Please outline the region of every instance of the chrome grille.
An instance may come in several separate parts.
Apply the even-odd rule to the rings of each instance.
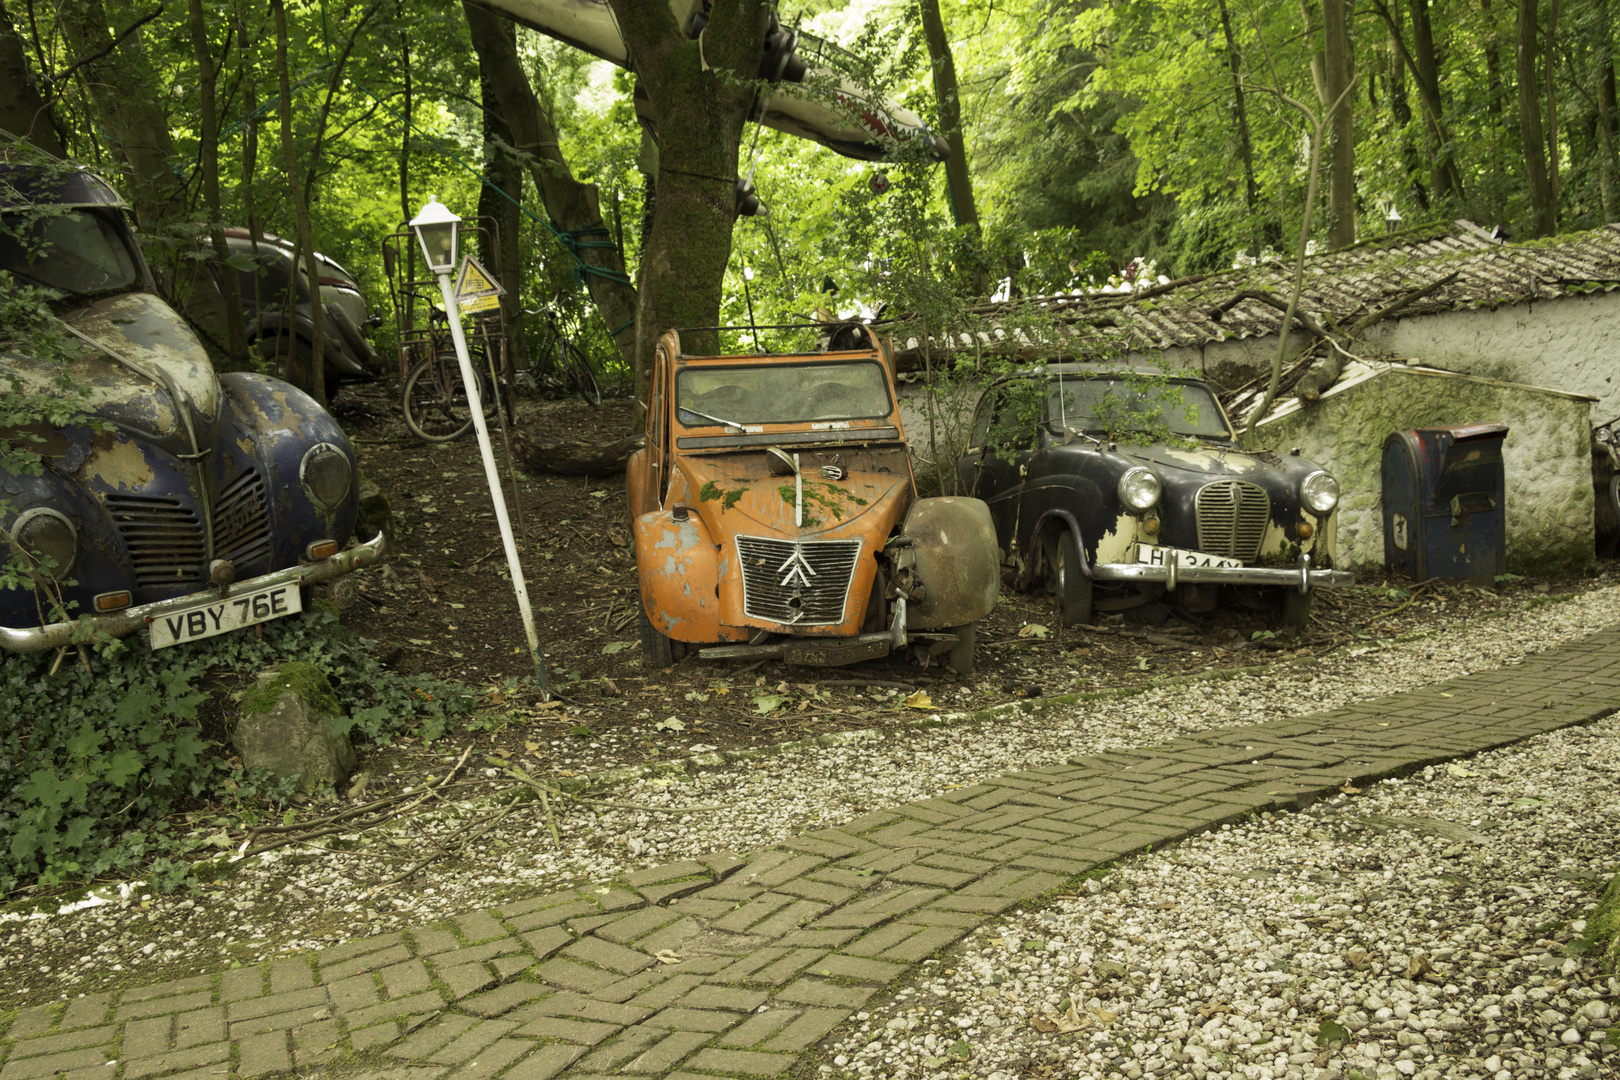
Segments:
[[[1197,528],[1199,550],[1206,553],[1250,562],[1257,558],[1270,518],[1270,503],[1267,493],[1256,485],[1235,481],[1219,481],[1205,486],[1198,492],[1196,500]]]
[[[860,540],[794,541],[738,536],[735,540],[743,579],[745,613],[748,617],[788,624],[805,625],[837,624],[843,621],[847,596],[862,545]]]
[[[214,535],[216,556],[229,560],[240,568],[252,566],[267,561],[270,549],[270,530],[265,481],[255,470],[249,469],[237,477],[220,492],[214,508]]]
[[[205,541],[202,523],[195,510],[172,497],[160,497],[111,494],[105,496],[106,505],[133,561],[136,586],[161,586],[202,581],[205,556]]]

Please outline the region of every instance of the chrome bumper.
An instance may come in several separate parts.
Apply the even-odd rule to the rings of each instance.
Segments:
[[[1111,582],[1163,582],[1169,590],[1182,583],[1285,586],[1297,588],[1302,594],[1319,587],[1345,587],[1355,584],[1354,572],[1339,570],[1311,570],[1309,554],[1302,554],[1294,569],[1253,567],[1191,567],[1178,565],[1174,560],[1166,565],[1108,563],[1093,565],[1093,580]]]
[[[0,648],[17,653],[35,653],[72,644],[77,634],[87,630],[92,638],[124,637],[146,626],[159,617],[216,599],[220,596],[218,589],[211,588],[183,596],[171,598],[101,616],[93,616],[26,629],[0,627]],[[302,564],[231,584],[230,591],[249,591],[289,584],[312,585],[339,577],[374,563],[384,554],[387,545],[381,533],[372,541],[352,547],[318,563]]]

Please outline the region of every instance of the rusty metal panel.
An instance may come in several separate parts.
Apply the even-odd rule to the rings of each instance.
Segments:
[[[914,570],[927,592],[909,606],[908,621],[911,629],[943,629],[966,625],[990,613],[999,597],[1000,555],[989,505],[977,498],[943,497],[918,500],[909,513],[902,533],[913,541]]]

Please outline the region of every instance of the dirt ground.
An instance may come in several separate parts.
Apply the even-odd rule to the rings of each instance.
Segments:
[[[356,576],[351,596],[338,595],[344,623],[377,643],[380,659],[402,673],[427,671],[485,689],[484,708],[511,720],[494,735],[541,753],[556,747],[551,765],[564,776],[610,761],[615,764],[776,743],[831,731],[884,725],[918,715],[910,709],[965,710],[1036,695],[1127,687],[1164,676],[1264,664],[1304,653],[1323,653],[1354,640],[1401,635],[1523,603],[1527,592],[1578,592],[1589,582],[1528,579],[1480,589],[1432,584],[1413,590],[1375,576],[1352,589],[1319,591],[1310,628],[1298,642],[1270,635],[1263,615],[1222,610],[1193,626],[1173,619],[1159,627],[1130,624],[1115,616],[1083,629],[1063,629],[1051,598],[1004,588],[1002,601],[978,629],[977,675],[969,679],[892,660],[842,668],[818,668],[686,658],[665,671],[641,667],[633,551],[629,547],[622,475],[574,478],[518,475],[513,506],[526,581],[556,701],[543,703],[534,683],[511,681],[533,673],[475,440],[428,445],[408,435],[391,392],[377,387],[346,390],[334,409],[357,443],[364,473],[391,499],[396,545],[388,563]],[[630,405],[620,400],[594,408],[575,400],[520,399],[517,423],[555,437],[601,440],[627,431]],[[499,429],[494,442],[505,474]]]

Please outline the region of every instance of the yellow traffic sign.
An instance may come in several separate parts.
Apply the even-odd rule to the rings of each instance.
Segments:
[[[459,308],[465,312],[488,310],[498,306],[499,298],[506,292],[483,267],[470,254],[464,258],[457,281],[455,291]]]

